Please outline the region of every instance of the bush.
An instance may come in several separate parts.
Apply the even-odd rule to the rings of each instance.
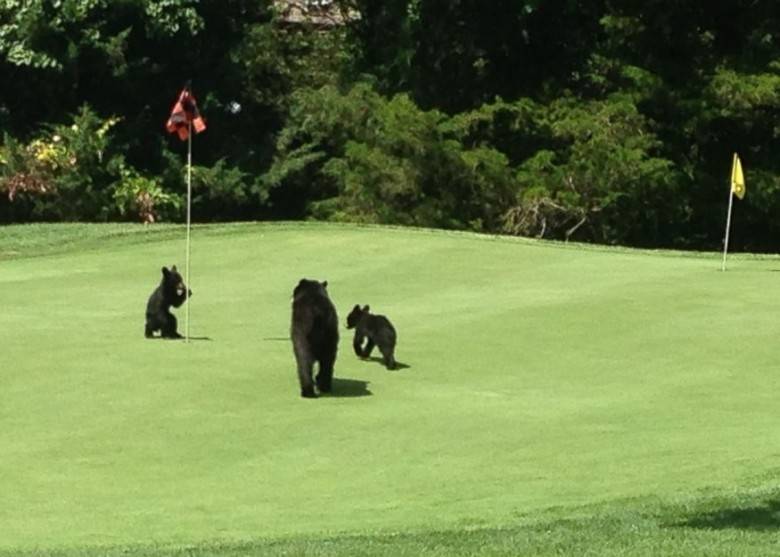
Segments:
[[[36,201],[43,197],[53,195],[55,191],[55,187],[47,168],[45,161],[40,159],[40,155],[35,147],[22,144],[6,133],[0,146],[0,222],[11,222],[19,220],[25,220],[25,216],[32,215]]]
[[[120,215],[134,218],[144,223],[149,224],[171,217],[180,216],[182,204],[182,197],[164,191],[159,180],[141,176],[134,169],[123,167],[121,171],[121,178],[114,186],[113,197],[116,208]]]
[[[46,125],[33,140],[25,145],[5,135],[2,148],[4,162],[0,168],[0,188],[6,195],[9,204],[22,203],[25,211],[7,211],[19,219],[67,220],[105,220],[115,214],[111,187],[119,176],[122,158],[111,150],[110,130],[119,122],[118,118],[101,119],[86,105],[73,117],[70,124]]]
[[[266,197],[261,189],[249,175],[237,167],[229,166],[224,159],[220,159],[213,166],[194,166],[192,170],[193,212],[200,220],[232,220],[254,218],[260,213],[262,204]],[[186,174],[186,167],[182,167],[182,172]]]
[[[283,194],[292,192],[312,202],[299,208],[303,214],[325,219],[483,230],[495,230],[499,227],[502,208],[511,202],[515,182],[507,157],[495,149],[483,146],[466,148],[447,115],[437,111],[423,111],[406,95],[398,95],[389,100],[380,96],[367,85],[361,84],[342,94],[332,87],[302,92],[295,96],[290,116],[278,142],[278,156],[266,177],[266,182],[272,189],[284,186]]]
[[[671,162],[656,155],[660,144],[630,98],[623,96],[613,96],[603,101],[576,102],[573,98],[552,102],[541,114],[548,132],[548,148],[539,150],[520,165],[517,176],[520,187],[516,204],[504,214],[504,231],[515,234],[557,238],[568,240],[576,235],[579,239],[608,243],[642,242],[647,240],[668,241],[660,236],[670,233],[659,228],[666,222],[681,222],[685,220],[686,200],[680,193],[680,178]]]

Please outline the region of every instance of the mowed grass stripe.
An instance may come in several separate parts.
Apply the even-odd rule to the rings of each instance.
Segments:
[[[452,234],[342,226],[245,225],[196,229],[193,251],[192,334],[203,339],[189,344],[143,340],[143,308],[163,265],[182,264],[183,240],[143,233],[143,241],[131,241],[133,226],[121,238],[87,239],[88,247],[34,257],[15,256],[0,263],[0,328],[3,332],[0,385],[0,494],[0,548],[65,547],[311,536],[331,532],[377,532],[508,525],[519,516],[555,507],[561,518],[578,506],[649,495],[661,499],[745,485],[776,470],[777,388],[774,341],[779,335],[776,260],[740,258],[728,273],[719,273],[717,259],[592,250]],[[342,323],[352,305],[360,303],[389,316],[399,331],[398,360],[411,367],[395,373],[353,357],[349,332],[343,329],[336,372],[344,396],[300,401],[288,335],[291,290],[301,277],[326,279]],[[83,229],[100,237],[100,225]]]

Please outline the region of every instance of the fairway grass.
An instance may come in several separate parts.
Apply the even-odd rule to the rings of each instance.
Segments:
[[[143,309],[164,265],[184,266],[181,226],[51,225],[0,227],[0,555],[401,555],[582,555],[762,555],[780,552],[778,345],[780,332],[780,259],[737,256],[723,274],[717,255],[602,249],[460,233],[322,224],[245,224],[196,227],[193,234],[191,343],[143,339]],[[342,326],[334,396],[301,400],[288,336],[291,291],[301,277],[326,280]],[[408,367],[390,373],[379,362],[356,359],[343,320],[356,302],[388,316],[398,331],[397,360]]]

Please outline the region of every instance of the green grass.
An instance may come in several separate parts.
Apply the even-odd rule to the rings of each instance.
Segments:
[[[199,226],[193,234],[192,335],[210,338],[189,343],[144,340],[142,311],[163,265],[183,264],[182,227],[39,225],[0,228],[0,555],[214,555],[293,554],[450,555],[455,554],[744,555],[779,552],[780,519],[777,352],[780,316],[780,259],[739,257],[722,274],[718,257],[596,249],[453,233],[351,226],[271,225]],[[342,322],[355,302],[389,316],[400,333],[396,359],[410,367],[393,373],[352,355],[349,331],[342,330],[335,397],[300,400],[288,334],[291,290],[301,277],[326,279]]]

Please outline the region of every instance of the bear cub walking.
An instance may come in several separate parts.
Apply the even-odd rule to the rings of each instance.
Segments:
[[[347,329],[355,329],[353,344],[356,355],[362,358],[368,358],[376,344],[381,353],[386,367],[391,370],[396,368],[394,353],[397,337],[394,327],[384,315],[373,315],[368,312],[370,308],[366,304],[362,309],[356,304],[347,318]],[[363,347],[363,342],[367,337],[367,343]]]
[[[333,372],[339,339],[337,314],[326,289],[328,281],[320,282],[302,278],[293,291],[291,337],[296,362],[302,398],[315,398],[317,395],[314,388],[313,367],[315,361],[319,363],[316,379],[317,388],[322,393],[329,393],[332,388]]]
[[[147,303],[145,333],[146,338],[152,338],[155,332],[160,331],[162,338],[182,338],[177,329],[177,321],[175,316],[170,313],[170,307],[179,307],[193,294],[186,287],[175,265],[169,269],[162,267],[162,278],[161,282],[151,295]]]

